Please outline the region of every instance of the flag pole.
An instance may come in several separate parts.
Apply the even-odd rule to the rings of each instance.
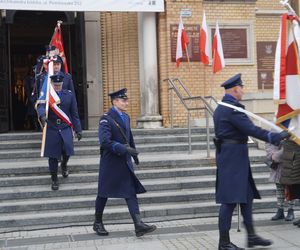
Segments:
[[[280,3],[290,12],[294,15],[298,17],[296,13],[289,3],[289,0],[281,0]]]
[[[46,102],[45,105],[46,105],[45,110],[46,119],[48,119],[49,103],[50,86],[51,82],[50,81],[50,77],[53,73],[53,62],[51,59],[49,63],[48,62],[48,67],[47,84]],[[45,146],[46,138],[47,126],[47,122],[46,122],[44,127],[43,128],[42,140],[41,149],[41,157],[45,156],[44,155]]]

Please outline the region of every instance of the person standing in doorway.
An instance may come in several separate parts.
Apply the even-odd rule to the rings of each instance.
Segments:
[[[226,106],[219,104],[216,109],[213,116],[215,132],[216,158],[217,169],[216,184],[216,202],[221,204],[219,212],[219,250],[238,250],[242,249],[230,242],[229,232],[231,225],[232,216],[234,209],[239,202],[245,225],[247,232],[247,243],[248,247],[261,246],[270,246],[272,242],[257,235],[254,230],[252,214],[252,207],[253,199],[261,199],[253,179],[250,167],[247,142],[249,136],[277,145],[284,139],[289,137],[288,132],[273,133],[254,125],[247,115],[241,112]],[[239,102],[244,94],[243,87],[243,83],[241,79],[241,74],[237,74],[226,81],[221,86],[225,88],[225,95],[222,100],[222,102],[244,109],[244,106]]]
[[[136,194],[145,193],[146,190],[135,175],[131,158],[134,158],[135,164],[139,165],[138,155],[133,138],[130,126],[130,118],[125,112],[128,107],[127,89],[124,88],[109,94],[113,105],[111,109],[100,118],[99,125],[99,140],[101,147],[101,151],[98,190],[95,207],[95,221],[93,225],[93,230],[99,235],[104,236],[108,234],[103,224],[102,218],[104,209],[108,198],[125,198],[129,211],[134,223],[136,236],[138,237],[156,230],[156,225],[148,225],[141,221],[138,200]]]

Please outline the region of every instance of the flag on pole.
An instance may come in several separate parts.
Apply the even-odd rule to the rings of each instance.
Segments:
[[[208,34],[207,30],[206,17],[205,12],[203,12],[203,18],[200,33],[200,45],[199,43],[200,49],[200,60],[204,65],[208,65],[209,63],[209,55],[208,57],[209,51]]]
[[[213,73],[216,73],[220,71],[225,67],[225,63],[223,51],[221,36],[220,35],[218,22],[217,21],[216,26],[215,33],[213,39],[212,49],[212,53],[213,63],[212,62],[213,68]]]
[[[61,25],[62,21],[57,21],[57,24],[54,31],[53,35],[51,39],[50,44],[51,45],[55,46],[59,51],[59,55],[62,59],[64,64],[64,69],[65,73],[68,73],[68,69],[67,62],[64,50],[63,37],[62,39]]]
[[[176,66],[179,67],[180,63],[180,59],[183,58],[183,50],[186,50],[187,52],[187,46],[189,42],[189,38],[188,37],[185,29],[183,23],[181,15],[180,18],[178,28],[177,39],[176,56]],[[189,61],[188,55],[187,53],[186,55]]]
[[[299,65],[299,53],[298,51],[300,39],[300,27],[296,16],[284,14],[281,18],[279,37],[277,44],[275,56],[274,81],[273,97],[278,104],[277,119],[276,123],[280,126],[289,129],[293,128],[292,133],[298,137],[300,137],[300,85],[300,80],[299,76],[300,72]]]

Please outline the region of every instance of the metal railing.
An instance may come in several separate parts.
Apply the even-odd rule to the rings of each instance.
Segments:
[[[210,158],[210,138],[209,115],[212,116],[217,105],[217,100],[212,96],[192,96],[180,78],[168,78],[163,81],[167,81],[169,84],[170,104],[170,110],[171,108],[170,114],[171,128],[173,128],[174,106],[174,91],[188,113],[187,117],[188,129],[188,142],[189,148],[188,152],[190,153],[192,152],[191,137],[191,112],[195,111],[204,110],[205,114],[206,124],[206,133],[207,141],[206,139],[207,149],[207,157]],[[196,105],[200,102],[201,106]]]

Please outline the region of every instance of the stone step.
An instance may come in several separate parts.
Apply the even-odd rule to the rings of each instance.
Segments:
[[[141,153],[158,152],[169,152],[188,151],[189,147],[188,143],[180,142],[172,143],[160,143],[158,144],[154,143],[142,144],[136,145],[137,150]],[[0,152],[0,159],[10,159],[31,158],[36,158],[40,157],[40,149],[29,148],[27,149],[2,149]],[[88,156],[95,155],[100,155],[100,149],[99,145],[95,146],[78,146],[74,148],[76,155],[81,156],[90,155]],[[207,150],[207,143],[203,141],[204,142],[191,142],[192,150]],[[256,143],[249,144],[249,148],[256,147]],[[210,149],[214,149],[215,147],[211,141],[210,145]]]
[[[145,175],[140,175],[137,171],[137,176],[141,179],[143,183],[149,190],[174,189],[188,188],[201,187],[206,187],[214,185],[215,179],[215,175],[195,176],[173,177],[146,179]],[[22,176],[0,177],[0,187],[24,186],[39,185],[50,185],[50,175],[40,175],[38,176]],[[74,173],[67,178],[63,178],[59,175],[59,180],[62,185],[68,183],[72,183],[77,185],[79,183],[89,183],[98,181],[98,172],[90,173],[78,173]],[[269,173],[254,173],[253,175],[256,179],[256,183],[266,183],[269,177]],[[158,176],[160,174],[158,171]]]
[[[188,151],[188,143],[178,143],[166,144],[160,143],[162,144],[151,144],[137,145],[138,152],[165,152],[169,151],[173,152],[178,151]],[[6,150],[0,150],[0,159],[6,159],[27,158],[36,158],[40,157],[40,149],[10,149]],[[86,147],[83,146],[79,147],[75,147],[75,155],[99,155],[100,151],[99,146],[92,146]],[[191,144],[193,150],[205,150],[207,146],[205,142],[195,142]],[[210,147],[212,150],[215,146],[211,143]]]
[[[134,137],[139,136],[153,136],[164,135],[162,136],[169,135],[188,135],[188,129],[186,128],[176,128],[172,129],[168,128],[162,128],[160,129],[132,129],[132,132]],[[40,140],[42,136],[42,132],[16,132],[12,133],[4,133],[0,134],[0,141],[15,140],[31,140],[36,139]],[[98,138],[98,130],[84,130],[83,133],[84,138],[88,138],[93,137]],[[198,127],[196,128],[192,128],[191,133],[193,134],[206,135],[206,128],[204,127]],[[210,133],[214,133],[214,130],[211,126],[210,131]]]
[[[11,213],[33,211],[51,210],[60,209],[85,208],[89,208],[94,206],[97,193],[96,187],[93,192],[84,194],[79,194],[61,197],[44,197],[37,199],[34,197],[30,197],[27,199],[22,198],[17,200],[3,200],[0,204],[0,213]],[[214,200],[215,196],[215,188],[203,188],[201,189],[192,189],[170,190],[165,191],[165,190],[153,192],[149,192],[139,195],[139,203],[142,204],[167,203],[172,202],[186,202],[206,200]],[[274,184],[266,184],[258,186],[260,193],[263,197],[275,195],[275,188]],[[126,205],[124,199],[109,199],[108,206],[113,206]]]
[[[59,191],[53,192],[50,188],[51,181],[49,176],[43,176],[42,184],[35,184],[33,180],[28,178],[27,179],[21,178],[23,185],[14,178],[13,181],[18,184],[10,186],[8,185],[1,187],[0,192],[0,200],[8,200],[33,198],[54,197],[71,196],[78,195],[95,194],[98,188],[97,175],[93,174],[88,179],[94,178],[93,180],[81,182],[68,182],[61,177],[59,177],[60,185]],[[153,179],[144,179],[140,178],[148,191],[167,190],[179,190],[183,188],[197,188],[214,187],[215,183],[215,175],[210,175],[202,177],[192,176],[186,177],[176,177],[170,178],[171,175],[163,179],[161,175],[159,180],[158,178]],[[258,173],[254,173],[254,178],[256,179],[256,183],[267,184],[269,173]]]
[[[136,145],[149,144],[155,144],[164,143],[162,144],[170,143],[174,143],[181,142],[188,143],[188,135],[174,135],[170,135],[162,136],[164,135],[159,136],[135,137],[135,141]],[[41,147],[41,138],[35,140],[31,139],[32,140],[18,140],[0,141],[0,150],[17,149],[36,149]],[[74,143],[75,147],[99,146],[99,141],[98,137],[91,137],[89,138],[84,138],[78,142],[75,138]],[[193,135],[191,138],[192,142],[202,142],[207,140],[206,135]],[[212,142],[213,136],[210,136],[210,142]]]
[[[199,160],[174,160],[174,162],[172,163],[168,161],[162,161],[140,162],[140,166],[135,166],[135,169],[139,175],[145,175],[145,178],[156,178],[159,173],[163,177],[169,174],[171,176],[198,175],[215,174],[215,165],[207,163],[201,161],[201,166]],[[24,176],[33,175],[48,174],[48,163],[46,159],[44,161],[16,163],[0,163],[0,177],[18,176],[20,175]],[[99,172],[99,158],[94,158],[93,162],[91,159],[85,163],[83,159],[79,160],[71,159],[68,165],[70,173],[85,172]],[[268,172],[269,170],[264,163],[255,163],[251,165],[253,172]]]
[[[94,205],[89,208],[65,209],[46,210],[29,212],[25,213],[23,212],[17,213],[4,213],[0,214],[0,229],[5,232],[5,228],[19,228],[28,226],[57,224],[61,224],[65,223],[69,224],[74,223],[79,223],[83,222],[92,224],[94,217]],[[217,216],[219,206],[213,201],[207,201],[176,202],[172,202],[155,204],[141,204],[140,209],[142,218],[154,217],[162,217],[176,215],[205,214],[209,213]],[[129,215],[127,207],[124,205],[122,206],[108,206],[105,210],[103,218],[105,221],[109,220],[113,221],[123,219],[129,219]],[[271,197],[266,197],[261,200],[255,200],[253,207],[254,210],[264,208],[270,208],[276,206],[276,200],[275,195]]]

